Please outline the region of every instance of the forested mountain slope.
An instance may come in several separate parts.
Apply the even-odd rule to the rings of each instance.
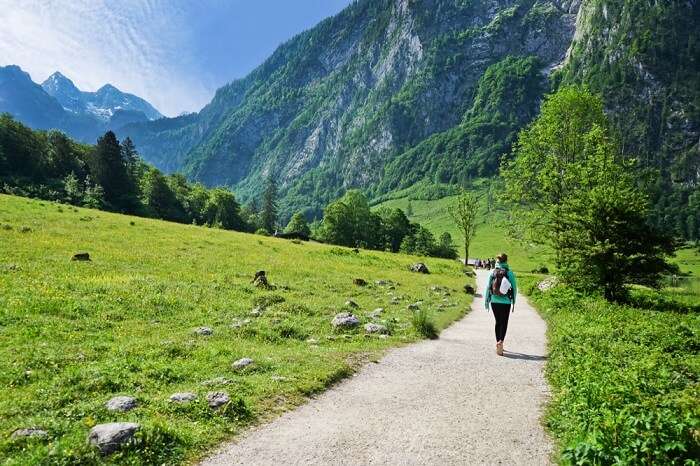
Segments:
[[[270,175],[278,178],[287,206],[306,207],[318,214],[320,207],[350,186],[371,187],[383,180],[385,164],[430,136],[469,122],[494,123],[486,145],[501,137],[501,127],[518,127],[534,115],[539,97],[544,90],[539,81],[543,72],[562,61],[573,37],[577,4],[528,0],[457,1],[453,0],[361,0],[350,5],[347,9],[281,46],[267,61],[247,77],[220,89],[211,103],[199,114],[130,127],[128,132],[147,159],[167,169],[184,169],[189,175],[210,184],[234,185],[245,199],[259,191],[262,179]],[[490,66],[524,71],[512,80],[519,91],[513,106],[507,98],[503,108],[490,109],[491,102],[475,102],[475,95],[485,95],[500,84],[479,82]],[[470,172],[492,172],[497,164],[491,161],[476,161]],[[427,166],[420,175],[435,176],[441,169]],[[447,176],[455,182],[460,177]]]
[[[251,74],[220,89],[210,104],[197,114],[130,125],[119,135],[132,137],[146,159],[167,170],[184,170],[187,175],[211,185],[233,186],[245,202],[259,194],[266,178],[271,176],[280,184],[284,214],[304,208],[311,217],[319,215],[321,207],[351,187],[360,187],[375,195],[405,187],[423,179],[457,184],[475,176],[495,175],[502,155],[507,154],[518,130],[535,117],[543,94],[562,84],[582,83],[602,92],[628,155],[639,157],[656,183],[657,219],[685,236],[696,237],[700,220],[692,213],[700,203],[698,187],[698,28],[698,2],[634,0],[406,0],[357,0],[338,15],[288,41]]]

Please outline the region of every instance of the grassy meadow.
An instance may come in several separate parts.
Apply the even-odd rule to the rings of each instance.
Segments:
[[[303,243],[121,215],[10,196],[0,195],[0,386],[0,456],[5,464],[90,464],[105,461],[122,464],[171,464],[197,460],[218,442],[231,437],[250,424],[278,415],[353,372],[360,364],[377,359],[386,349],[419,339],[406,305],[419,300],[439,329],[465,314],[470,298],[461,291],[467,280],[456,261],[421,259],[432,270],[430,275],[410,273],[407,266],[419,259],[403,255]],[[88,431],[96,423],[130,421],[142,424],[134,445],[104,459],[85,443]],[[379,306],[386,310],[377,320],[392,331],[388,338],[365,335],[363,329],[335,332],[330,322],[350,298],[360,305],[354,312],[363,324],[372,321],[367,315]],[[123,414],[106,411],[105,402],[115,395],[135,396],[138,408]],[[225,409],[213,411],[204,400],[209,391],[226,391],[233,401]],[[11,438],[12,431],[33,426],[48,431],[47,438]],[[275,290],[258,289],[250,283],[256,270],[265,270]],[[174,405],[167,399],[175,392],[195,392],[199,398],[190,404]],[[253,365],[240,372],[232,369],[231,363],[245,356],[254,359]],[[70,261],[76,252],[89,252],[91,262]],[[194,330],[205,325],[213,330],[212,336],[199,336]],[[354,277],[367,280],[368,286],[353,285]],[[263,309],[260,316],[250,315],[255,307]],[[376,285],[375,280],[389,280],[389,285]]]

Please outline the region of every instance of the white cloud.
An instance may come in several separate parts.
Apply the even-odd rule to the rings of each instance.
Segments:
[[[69,77],[83,90],[95,90],[108,82],[123,90],[144,97],[164,114],[175,115],[184,110],[199,110],[211,98],[212,90],[203,84],[213,81],[204,70],[196,70],[198,61],[191,50],[187,18],[194,3],[183,0],[0,0],[0,65],[17,64],[30,73],[35,81],[40,82],[57,70]]]

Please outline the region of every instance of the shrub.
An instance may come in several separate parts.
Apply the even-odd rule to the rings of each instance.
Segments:
[[[439,336],[439,332],[433,321],[426,310],[420,309],[415,312],[412,319],[412,324],[414,328],[419,334],[425,338],[432,339],[437,339]]]

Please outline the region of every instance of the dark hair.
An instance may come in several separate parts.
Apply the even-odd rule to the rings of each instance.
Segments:
[[[506,263],[508,261],[508,257],[506,253],[502,253],[497,256],[497,260],[502,263]]]

